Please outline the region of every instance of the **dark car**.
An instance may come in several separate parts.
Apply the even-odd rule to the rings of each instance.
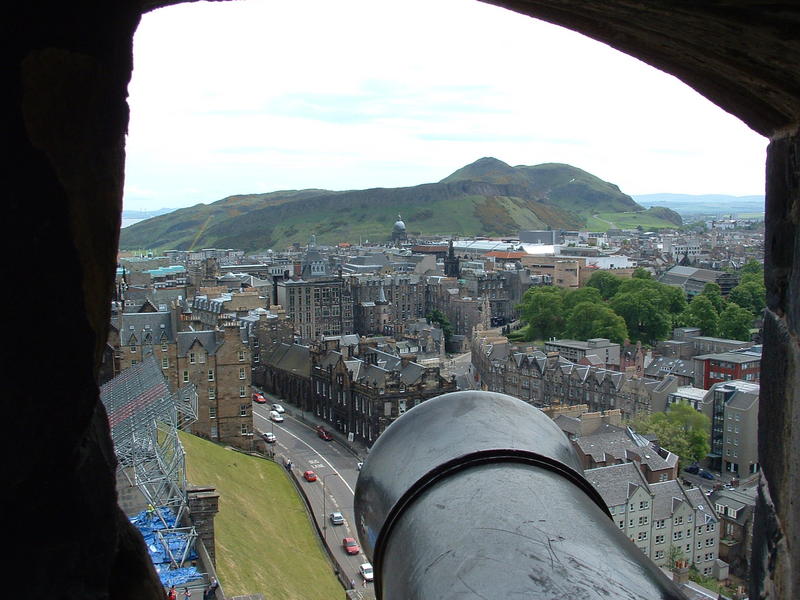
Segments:
[[[715,479],[715,476],[711,473],[707,471],[703,470],[699,471],[699,476],[709,480],[711,480]]]
[[[331,441],[333,438],[329,432],[323,427],[322,426],[318,426],[315,428],[317,433],[320,438],[326,441]]]
[[[693,464],[688,466],[683,470],[686,472],[692,474],[698,474],[700,470],[699,466],[695,464]]]

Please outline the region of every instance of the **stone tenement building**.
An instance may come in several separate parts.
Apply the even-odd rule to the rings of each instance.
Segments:
[[[525,292],[532,284],[530,271],[526,269],[486,271],[475,271],[464,269],[460,275],[460,283],[468,296],[486,298],[489,302],[491,325],[503,325],[517,319],[519,315],[518,307]]]
[[[115,373],[142,362],[148,356],[154,356],[173,391],[189,383],[195,384],[198,397],[198,418],[191,428],[192,433],[243,448],[250,448],[252,438],[251,387],[251,354],[245,330],[235,321],[227,321],[219,328],[200,331],[178,331],[177,310],[166,312],[124,313],[112,319],[108,343],[113,348],[115,356]]]
[[[329,343],[325,346],[317,346],[311,350],[312,366],[311,372],[312,408],[316,415],[323,418],[339,431],[352,434],[357,438],[370,446],[395,419],[421,402],[445,393],[456,391],[455,381],[443,378],[438,367],[425,367],[414,362],[411,357],[399,357],[368,347],[357,356],[351,356]]]
[[[190,310],[194,328],[215,328],[222,322],[246,315],[251,311],[260,308],[265,308],[268,299],[253,291],[222,294],[214,298],[204,295],[196,295],[192,300]]]
[[[388,332],[378,327],[379,319],[375,318],[375,313],[380,312],[376,307],[383,305],[388,307],[385,311],[392,328],[391,333],[401,331],[405,323],[426,317],[426,283],[420,276],[415,274],[396,274],[383,276],[369,275],[354,275],[347,278],[345,285],[350,291],[354,307],[353,331],[361,335],[384,334]]]
[[[228,321],[220,328],[215,330],[178,332],[177,337],[177,363],[176,368],[180,384],[194,383],[198,397],[198,418],[191,428],[192,433],[217,441],[228,443],[244,448],[250,448],[253,434],[253,419],[251,407],[251,356],[245,330],[235,321]]]
[[[485,340],[478,331],[473,339],[472,352],[472,363],[480,379],[482,389],[513,395],[540,408],[561,405],[587,404],[591,411],[621,410],[624,416],[632,418],[640,414],[664,411],[669,394],[677,390],[678,384],[676,378],[669,376],[660,381],[647,379],[622,372],[586,365],[579,365],[565,359],[557,353],[544,353],[540,351],[516,352],[510,351],[501,358],[491,358],[498,340]]]
[[[278,306],[271,306],[269,310],[261,308],[253,311],[248,316],[238,318],[246,330],[251,350],[252,377],[254,385],[264,387],[264,367],[261,359],[262,353],[277,344],[282,343],[292,344],[293,340],[293,329],[282,307]]]
[[[339,339],[330,338],[315,344],[311,347],[297,344],[278,343],[262,350],[261,356],[265,371],[265,389],[281,396],[304,411],[310,411],[330,423],[333,428],[344,433],[352,433],[356,439],[370,445],[396,417],[427,399],[456,390],[455,382],[442,377],[438,367],[426,367],[414,362],[414,356],[399,357],[367,346],[364,342],[348,346]]]
[[[309,341],[322,336],[344,335],[353,333],[353,304],[352,299],[341,278],[329,278],[305,280],[298,279],[286,279],[276,282],[277,303],[285,309],[295,331],[302,340]]]
[[[684,489],[676,480],[648,483],[635,463],[627,462],[609,466],[586,470],[585,476],[603,498],[616,524],[639,549],[659,566],[669,566],[671,559],[680,558],[686,560],[705,576],[718,577],[725,574],[717,572],[718,566],[720,528],[719,518],[711,504],[699,488]]]

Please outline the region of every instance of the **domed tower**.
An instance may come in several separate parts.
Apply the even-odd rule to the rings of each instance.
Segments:
[[[391,238],[392,243],[396,245],[402,242],[406,242],[408,240],[405,223],[402,220],[400,215],[398,215],[398,220],[394,223],[392,231]]]

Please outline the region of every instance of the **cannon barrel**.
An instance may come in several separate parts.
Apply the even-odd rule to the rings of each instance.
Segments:
[[[374,566],[376,598],[384,600],[432,600],[482,598],[569,599],[592,598],[683,599],[683,593],[617,528],[600,496],[583,476],[580,462],[566,435],[541,410],[510,396],[491,392],[465,391],[445,394],[416,406],[392,423],[374,444],[358,478],[355,494],[356,527],[365,553]]]

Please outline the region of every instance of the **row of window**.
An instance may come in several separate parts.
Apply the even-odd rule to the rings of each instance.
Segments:
[[[185,369],[182,374],[182,379],[183,383],[190,383],[189,371]],[[245,367],[240,367],[238,377],[241,380],[245,380],[247,375]],[[207,373],[207,381],[215,381],[215,372],[213,369],[209,369]],[[162,368],[168,368],[168,363],[163,362],[168,359],[162,359]]]
[[[249,404],[240,404],[239,417],[248,417],[250,413],[249,413],[251,405]],[[212,405],[213,406],[209,406],[209,419],[217,419],[217,407]]]

